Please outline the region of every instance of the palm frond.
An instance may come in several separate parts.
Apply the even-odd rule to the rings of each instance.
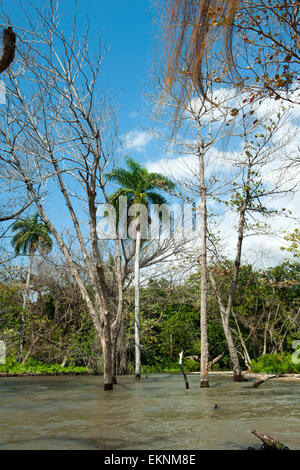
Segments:
[[[154,191],[147,191],[147,197],[149,200],[151,204],[156,204],[158,205],[167,204],[167,201],[165,197],[158,193]]]
[[[175,188],[175,183],[169,178],[159,173],[149,173],[149,183],[151,187],[151,189],[160,189],[169,191]]]
[[[107,173],[106,176],[109,181],[114,182],[120,185],[121,186],[134,190],[136,186],[136,180],[133,174],[129,171],[125,169],[121,168],[116,168],[111,172]]]
[[[17,255],[21,253],[23,254],[30,253],[34,253],[37,249],[41,252],[50,252],[53,246],[53,242],[51,238],[49,228],[45,225],[43,221],[38,221],[39,217],[40,217],[38,212],[31,217],[27,217],[26,219],[19,220],[14,223],[12,227],[12,231],[17,233],[13,237],[11,242]]]

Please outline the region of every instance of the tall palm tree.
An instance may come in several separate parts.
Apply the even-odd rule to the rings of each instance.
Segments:
[[[29,296],[30,280],[32,271],[34,256],[37,250],[41,253],[51,252],[53,244],[49,229],[42,220],[39,220],[39,214],[35,213],[33,216],[22,219],[15,222],[12,227],[12,231],[17,233],[13,236],[12,242],[16,255],[23,254],[29,254],[29,264],[26,281],[26,285],[23,303],[23,309],[21,315],[21,323],[19,337],[19,341],[17,358],[18,362],[22,362],[23,356],[23,349],[25,334],[25,310]]]
[[[170,179],[159,173],[151,173],[130,157],[125,158],[128,169],[118,168],[107,174],[108,180],[116,183],[121,186],[111,197],[112,203],[118,208],[119,196],[126,196],[128,208],[134,204],[140,204],[145,206],[149,210],[149,204],[166,204],[166,199],[157,191],[169,191],[176,186]],[[140,253],[142,241],[142,237],[140,223],[136,227],[135,254],[134,281],[135,295],[135,369],[136,379],[140,381],[141,367],[140,340]]]

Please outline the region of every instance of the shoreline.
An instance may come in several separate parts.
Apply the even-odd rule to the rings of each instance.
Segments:
[[[55,376],[100,376],[104,374],[102,374],[85,371],[77,372],[65,372],[42,372],[41,373],[35,372],[12,373],[6,372],[0,372],[0,377],[32,377]],[[274,378],[273,380],[287,381],[291,381],[300,382],[300,374],[292,373],[290,374],[283,374],[280,376]],[[251,372],[242,374],[247,378],[259,379],[268,376],[273,376],[273,373],[254,373]],[[229,377],[233,375],[232,371],[211,371],[208,376],[227,376]],[[187,372],[187,375],[200,375],[200,372]],[[153,375],[149,373],[147,374],[142,374],[142,378],[146,376]],[[175,374],[173,375],[179,375],[179,372]],[[162,372],[157,372],[158,375]]]
[[[8,372],[0,372],[0,377],[22,377],[49,376],[91,376],[95,375],[96,376],[101,374],[97,374],[86,371],[87,372],[81,371],[83,372],[65,372],[61,371],[63,372],[40,372],[42,373],[34,372],[10,373]]]

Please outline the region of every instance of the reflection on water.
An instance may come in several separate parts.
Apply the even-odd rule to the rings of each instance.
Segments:
[[[234,383],[230,377],[212,376],[210,389],[200,389],[198,375],[189,376],[190,389],[186,391],[181,375],[151,375],[136,383],[134,377],[121,377],[113,392],[102,392],[102,377],[44,377],[0,378],[0,449],[90,449],[129,450],[139,449],[150,450],[169,449],[243,449],[249,446],[257,447],[260,443],[250,432],[256,428],[279,439],[292,449],[300,449],[300,404],[299,397],[300,387],[298,383],[273,380],[265,383],[257,389],[248,389],[244,383]]]

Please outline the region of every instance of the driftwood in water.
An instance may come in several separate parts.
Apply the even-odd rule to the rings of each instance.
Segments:
[[[183,366],[182,361],[183,356],[183,352],[182,350],[179,354],[179,367],[180,367],[184,378],[186,389],[189,389],[189,383]]]
[[[264,446],[265,449],[270,450],[289,450],[289,448],[279,441],[264,433],[255,429],[256,430],[250,431],[263,442]]]
[[[5,70],[6,70],[13,60],[15,56],[16,39],[16,35],[12,29],[13,28],[9,27],[3,30],[2,41],[2,49],[0,55],[0,73],[1,73]]]
[[[263,378],[256,380],[253,384],[248,387],[250,388],[257,388],[262,384],[266,382],[266,381],[270,379],[279,377],[281,375],[279,374],[275,375],[268,375],[263,377]]]

